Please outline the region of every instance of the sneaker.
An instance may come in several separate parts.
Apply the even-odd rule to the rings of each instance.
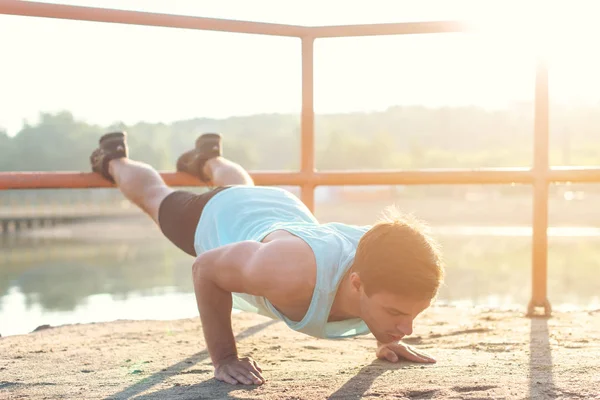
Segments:
[[[126,141],[126,132],[112,132],[104,135],[99,139],[99,147],[90,155],[90,162],[92,167],[92,171],[100,174],[113,183],[116,183],[108,170],[109,161],[120,158],[128,158],[128,149]]]
[[[177,171],[188,173],[200,179],[206,183],[210,182],[211,178],[205,175],[203,170],[205,163],[210,159],[217,157],[222,156],[222,149],[221,136],[216,133],[205,133],[196,139],[195,148],[184,153],[177,159]]]

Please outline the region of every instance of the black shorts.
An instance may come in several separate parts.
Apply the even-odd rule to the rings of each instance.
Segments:
[[[210,199],[220,192],[230,187],[226,186],[224,187],[218,187],[208,192],[201,194],[196,194],[188,191],[180,190],[174,192],[167,196],[161,203],[159,207],[159,225],[162,232],[172,243],[190,255],[195,257],[194,241],[197,225],[204,208]]]

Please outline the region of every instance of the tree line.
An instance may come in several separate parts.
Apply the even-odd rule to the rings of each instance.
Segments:
[[[491,111],[475,107],[440,108],[410,107],[391,107],[383,112],[317,115],[315,119],[315,153],[317,169],[385,169],[498,167],[531,166],[533,158],[533,107],[528,103],[501,111]],[[98,139],[105,132],[121,129],[128,131],[131,157],[148,163],[161,170],[173,170],[178,155],[190,148],[199,133],[217,131],[224,135],[224,155],[251,170],[292,170],[300,167],[300,116],[288,114],[266,114],[219,119],[199,118],[168,123],[139,122],[131,126],[119,122],[104,126],[86,123],[67,111],[55,113],[41,113],[36,123],[25,122],[21,130],[12,137],[0,129],[0,171],[89,171],[89,153],[96,147]],[[551,110],[551,163],[555,165],[597,165],[600,161],[600,106]]]

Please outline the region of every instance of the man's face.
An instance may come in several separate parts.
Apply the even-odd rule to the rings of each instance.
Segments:
[[[431,305],[431,299],[427,300],[418,300],[384,291],[373,293],[368,297],[364,291],[364,286],[360,285],[358,289],[360,296],[360,305],[361,317],[378,341],[384,343],[397,342],[405,336],[411,335],[413,331],[413,323],[414,319]]]

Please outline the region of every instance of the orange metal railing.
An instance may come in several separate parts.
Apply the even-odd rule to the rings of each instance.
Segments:
[[[547,267],[548,185],[553,182],[600,182],[600,168],[550,168],[548,159],[549,117],[548,73],[545,64],[540,60],[536,72],[535,95],[534,168],[460,169],[405,171],[340,171],[316,171],[314,151],[314,117],[313,46],[316,38],[460,32],[470,30],[467,24],[455,21],[445,21],[311,27],[242,21],[75,6],[14,0],[0,0],[0,14],[28,16],[141,25],[294,37],[300,38],[302,43],[301,167],[299,172],[250,172],[258,185],[301,185],[302,200],[313,211],[315,187],[321,185],[476,184],[499,184],[520,183],[533,185],[532,297],[528,307],[529,314],[533,315],[537,307],[543,307],[545,315],[550,315],[551,307],[547,297]],[[67,188],[84,188],[111,187],[110,183],[95,173],[66,172],[11,172],[0,174],[0,189]],[[201,186],[201,182],[184,174],[161,171],[166,183],[172,186]]]

